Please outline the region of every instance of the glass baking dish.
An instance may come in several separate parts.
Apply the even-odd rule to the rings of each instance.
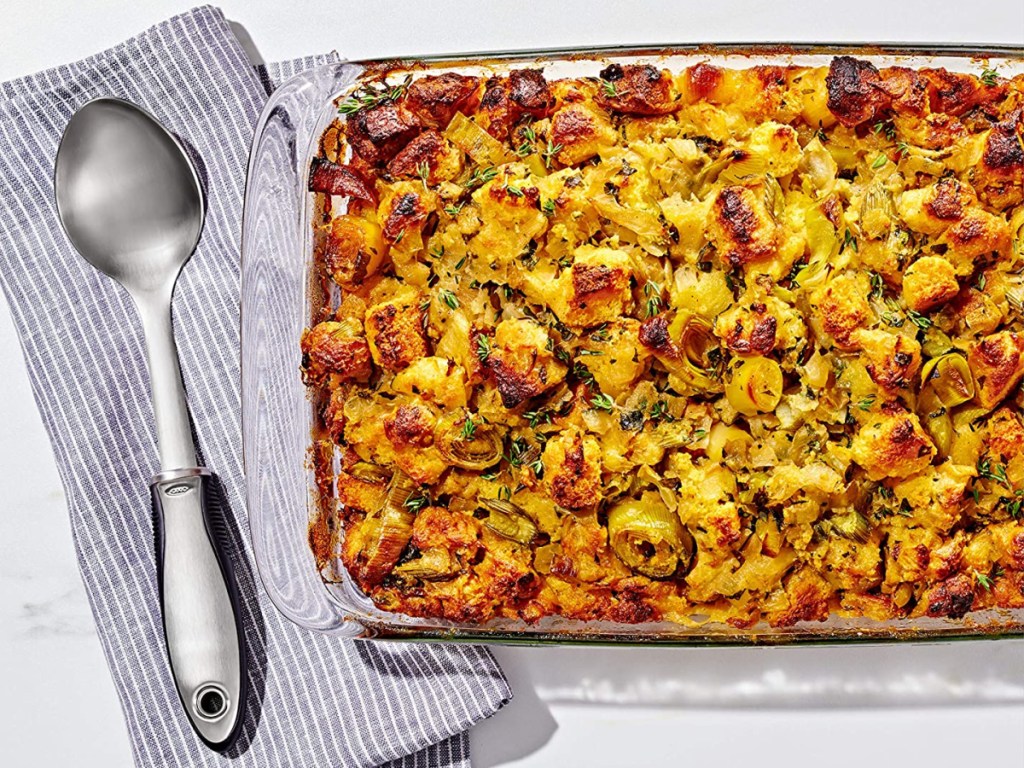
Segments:
[[[317,488],[311,450],[315,408],[299,375],[299,339],[318,303],[311,270],[313,195],[307,191],[307,173],[323,130],[337,115],[336,101],[384,69],[394,78],[441,70],[472,74],[501,72],[517,66],[543,67],[548,78],[594,76],[611,61],[653,63],[675,71],[701,61],[736,68],[762,64],[827,66],[833,55],[852,54],[882,66],[937,66],[976,73],[987,65],[1007,76],[1024,72],[1024,48],[1005,46],[733,44],[494,53],[400,61],[341,62],[312,69],[283,84],[269,99],[256,127],[248,171],[242,242],[241,337],[243,448],[251,529],[258,571],[277,609],[301,627],[342,637],[516,643],[613,643],[705,645],[997,638],[1024,635],[1024,610],[974,612],[961,620],[927,618],[889,621],[837,618],[780,629],[759,626],[745,630],[722,625],[584,623],[551,616],[535,624],[504,620],[479,626],[381,612],[355,587],[338,561],[319,571],[310,544],[310,524],[330,502],[330,489]]]

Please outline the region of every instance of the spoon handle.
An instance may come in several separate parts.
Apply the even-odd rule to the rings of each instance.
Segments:
[[[165,636],[172,674],[180,697],[193,728],[208,747],[220,751],[229,748],[240,727],[246,694],[246,680],[238,595],[228,555],[229,533],[220,502],[219,490],[210,471],[204,468],[191,468],[159,473],[151,482],[158,581]]]
[[[163,286],[154,293],[132,292],[143,325],[161,469],[168,470],[193,467],[197,461],[170,313],[171,289]]]

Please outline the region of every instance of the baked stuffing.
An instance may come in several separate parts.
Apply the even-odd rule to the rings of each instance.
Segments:
[[[476,623],[502,618],[535,622],[547,616],[632,623],[655,621],[784,627],[835,615],[873,618],[963,617],[973,610],[1024,608],[1024,431],[1020,382],[1024,374],[1024,78],[895,67],[839,56],[827,67],[763,66],[732,70],[701,63],[677,73],[643,64],[610,64],[596,78],[548,80],[538,68],[484,78],[450,73],[369,82],[338,103],[340,116],[324,133],[309,185],[317,195],[316,272],[330,300],[301,340],[303,375],[321,407],[320,449],[336,452],[334,542],[314,536],[321,561],[337,556],[362,590],[383,610]]]

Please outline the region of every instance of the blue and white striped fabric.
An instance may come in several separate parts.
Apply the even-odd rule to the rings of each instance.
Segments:
[[[207,7],[178,16],[100,55],[0,86],[0,278],[19,332],[36,400],[51,440],[67,497],[82,574],[127,723],[136,764],[150,768],[177,766],[293,767],[372,766],[395,760],[401,766],[468,766],[467,728],[503,705],[511,693],[490,653],[476,647],[392,646],[347,642],[304,633],[279,616],[253,576],[243,499],[239,399],[239,242],[244,176],[252,128],[271,83],[328,58],[312,58],[255,71],[219,10]],[[202,457],[221,476],[230,509],[235,563],[246,608],[244,617],[251,672],[248,715],[240,741],[226,756],[202,748],[181,710],[168,671],[158,611],[147,484],[158,464],[141,331],[128,294],[77,257],[58,224],[51,187],[54,158],[63,127],[79,105],[100,95],[114,95],[142,105],[193,148],[207,180],[209,210],[201,244],[184,271],[175,295],[174,317],[183,372]]]

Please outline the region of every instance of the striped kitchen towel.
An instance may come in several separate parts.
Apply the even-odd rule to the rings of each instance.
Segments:
[[[330,57],[321,57],[255,70],[219,9],[203,7],[176,17],[110,50],[77,63],[0,85],[0,277],[21,339],[33,390],[52,444],[68,501],[74,539],[102,645],[123,707],[136,764],[150,768],[173,766],[307,767],[372,766],[392,761],[404,766],[466,766],[469,761],[467,729],[502,706],[512,694],[488,651],[472,646],[393,646],[345,641],[303,632],[279,615],[254,577],[243,494],[239,383],[239,239],[245,170],[252,130],[271,83]],[[77,256],[58,223],[52,189],[54,158],[63,128],[79,105],[104,94],[139,103],[185,141],[199,159],[208,194],[208,213],[201,244],[180,278],[173,307],[181,361],[201,456],[221,477],[230,509],[233,555],[243,597],[250,677],[247,717],[239,742],[224,756],[208,751],[194,735],[180,706],[168,670],[158,609],[147,483],[159,466],[140,325],[128,294]]]

